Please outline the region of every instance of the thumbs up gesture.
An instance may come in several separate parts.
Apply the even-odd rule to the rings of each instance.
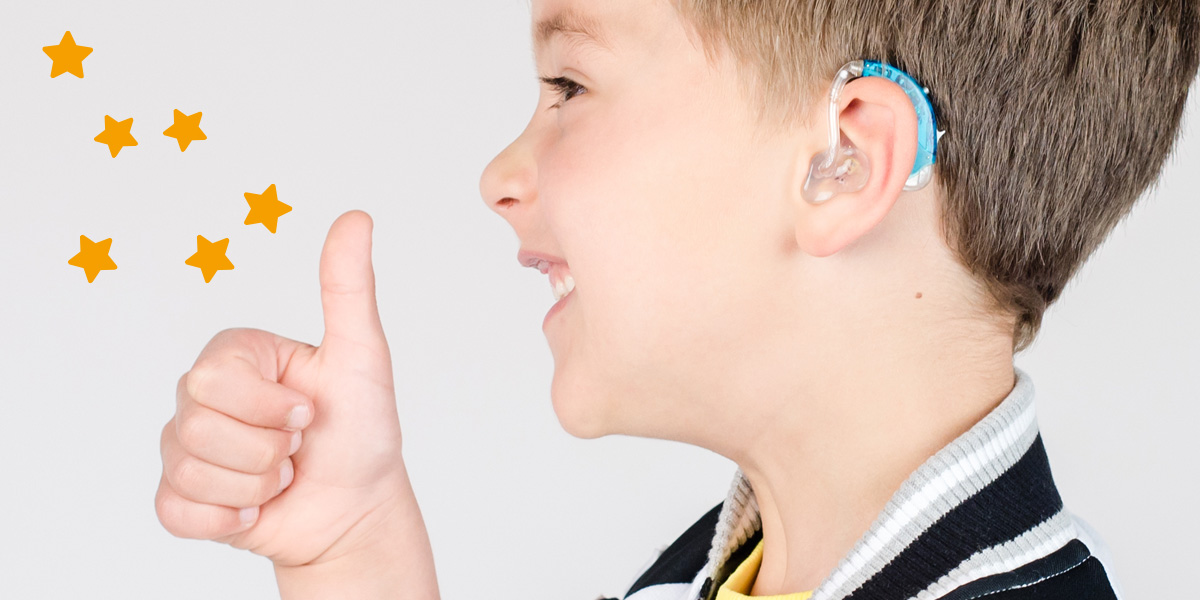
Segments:
[[[175,536],[219,541],[269,558],[278,568],[320,564],[369,545],[382,529],[379,519],[396,517],[397,507],[414,513],[416,507],[401,455],[401,432],[396,408],[391,359],[376,304],[371,254],[372,219],[363,211],[349,211],[334,221],[321,253],[319,274],[325,331],[319,347],[255,329],[227,329],[214,336],[176,386],[177,410],[160,435],[163,473],[154,502],[162,525]],[[404,517],[420,524],[419,533],[425,535],[419,513]]]

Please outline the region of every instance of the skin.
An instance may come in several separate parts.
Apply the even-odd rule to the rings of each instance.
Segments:
[[[561,93],[546,84],[525,130],[487,166],[480,180],[481,197],[518,233],[522,247],[564,257],[577,284],[570,300],[544,327],[555,365],[550,395],[563,429],[580,439],[622,434],[689,443],[719,453],[739,465],[755,490],[763,519],[764,555],[751,595],[769,595],[813,590],[830,573],[913,470],[998,405],[1013,390],[1012,318],[983,314],[980,290],[954,259],[939,230],[938,177],[917,193],[902,190],[916,153],[916,111],[897,85],[879,78],[855,79],[844,88],[839,104],[841,133],[871,159],[867,187],[814,206],[801,193],[811,159],[827,144],[826,104],[818,101],[805,127],[787,130],[757,124],[728,56],[713,67],[667,0],[533,0],[534,23],[568,7],[592,15],[605,26],[611,51],[587,45],[577,36],[556,39],[534,57],[538,75],[571,77],[584,88],[555,108]]]

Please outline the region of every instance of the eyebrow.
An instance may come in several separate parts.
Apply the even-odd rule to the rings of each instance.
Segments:
[[[534,28],[534,54],[539,53],[555,36],[578,36],[580,40],[611,52],[606,30],[598,19],[589,15],[570,9],[565,9],[548,18],[538,21]]]

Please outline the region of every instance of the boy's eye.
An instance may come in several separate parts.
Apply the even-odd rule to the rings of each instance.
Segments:
[[[559,91],[560,97],[560,101],[551,106],[551,108],[556,108],[580,93],[570,94],[571,91],[580,90],[586,93],[586,88],[584,88],[574,81],[566,77],[560,76],[558,77],[540,77],[541,81],[552,86]]]

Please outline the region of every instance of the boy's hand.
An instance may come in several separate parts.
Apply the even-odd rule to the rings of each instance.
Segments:
[[[154,504],[162,525],[175,536],[219,541],[269,558],[279,567],[324,563],[374,543],[370,533],[383,529],[381,519],[396,519],[396,508],[413,504],[401,453],[401,432],[396,407],[390,354],[377,311],[371,256],[371,218],[362,211],[351,211],[338,218],[331,227],[321,255],[319,274],[325,329],[319,348],[256,329],[221,330],[203,349],[191,369],[178,380],[176,414],[163,428],[161,440],[163,474]],[[249,526],[239,522],[239,509],[259,509]],[[294,454],[288,455],[296,431],[302,441]],[[289,414],[302,416],[305,408],[308,414],[289,424]]]

